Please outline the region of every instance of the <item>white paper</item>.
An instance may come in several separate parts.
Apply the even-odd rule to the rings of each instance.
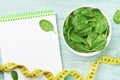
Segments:
[[[2,59],[3,64],[8,62],[12,62],[17,63],[24,65],[31,71],[32,71],[37,68],[38,70],[38,68],[44,70],[52,71],[55,76],[62,68],[60,52],[58,37],[57,30],[56,21],[55,16],[48,16],[46,17],[36,18],[20,20],[5,22],[0,23],[0,43]],[[54,25],[55,31],[57,33],[51,32],[46,32],[41,29],[39,25],[39,21],[42,19],[45,19],[50,21]],[[18,69],[14,69],[18,72],[19,76],[19,80],[44,80],[44,78],[43,77],[34,79],[30,79],[23,76]],[[5,73],[5,80],[12,80],[10,73]]]

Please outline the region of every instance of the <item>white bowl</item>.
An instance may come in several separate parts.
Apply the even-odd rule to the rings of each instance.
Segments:
[[[63,29],[62,27],[62,36],[65,43],[68,48],[74,53],[80,56],[93,56],[100,53],[107,47],[109,43],[111,38],[111,32],[112,32],[111,28],[112,30],[110,22],[108,18],[104,13],[103,11],[96,7],[88,6],[83,6],[81,7],[78,8],[87,7],[90,7],[99,9],[106,18],[108,22],[109,28],[109,34],[107,38],[107,42],[104,49],[103,50],[90,53],[85,53],[76,51],[70,47],[69,46],[66,42],[64,38]],[[77,8],[73,10],[66,16],[70,15],[70,13],[77,9],[79,9]],[[65,18],[64,23],[66,19],[67,18]],[[64,24],[63,22],[63,26],[64,28]]]

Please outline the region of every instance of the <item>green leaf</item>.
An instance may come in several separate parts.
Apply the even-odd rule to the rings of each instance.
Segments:
[[[72,16],[70,14],[66,19],[64,25],[68,26],[67,27],[71,26],[71,20]]]
[[[89,46],[85,45],[80,43],[81,44],[76,44],[76,48],[78,48],[78,51],[83,52],[87,52],[87,54],[90,50]]]
[[[78,35],[82,36],[86,36],[92,32],[92,26],[90,26],[86,27],[86,28],[82,30],[77,32]]]
[[[82,14],[81,13],[82,11],[86,9],[86,7],[82,7],[84,8],[79,8],[74,11],[73,14],[74,15]]]
[[[108,26],[105,32],[106,39],[108,37],[109,33],[109,29]]]
[[[50,21],[46,20],[44,20],[44,19],[40,21],[39,24],[42,30],[48,32],[49,31],[53,31],[54,33],[54,27],[52,23]]]
[[[18,80],[18,75],[16,71],[12,71],[11,74],[13,80]]]
[[[87,54],[90,50],[90,47],[81,43],[77,43],[71,42],[73,43],[69,44],[70,47],[75,50],[79,52],[85,52],[83,53],[87,52]]]
[[[70,32],[72,31],[73,27],[70,27],[68,30],[67,35],[69,41],[70,39]]]
[[[114,15],[113,19],[115,23],[120,24],[120,10],[117,10]]]
[[[86,8],[88,9],[84,9],[81,13],[83,15],[89,17],[94,17],[94,15],[91,10],[91,8]]]
[[[93,32],[92,33],[88,35],[87,40],[88,43],[91,48],[92,46],[93,41],[94,43],[94,39],[95,41],[98,35],[96,34],[98,33]]]
[[[96,8],[92,10],[92,13],[96,16],[93,18],[96,18],[96,21],[94,21],[95,31],[96,32],[100,34],[101,34],[106,30],[108,26],[108,22],[106,18],[99,9]]]
[[[106,30],[108,26],[108,24],[107,19],[102,15],[98,15],[100,16],[96,17],[97,21],[95,23],[95,31],[100,34]]]
[[[96,8],[94,8],[91,10],[95,17],[96,16],[100,16],[98,15],[102,14],[100,10]]]
[[[104,49],[107,41],[105,35],[101,35],[103,36],[98,36],[92,44],[92,51],[99,51]]]
[[[82,37],[77,35],[77,34],[73,32],[73,33],[70,34],[70,39],[75,42],[83,42],[84,44],[84,39]]]
[[[72,19],[72,24],[76,26],[82,24],[87,24],[88,22],[87,17],[83,16],[85,15],[77,14],[79,15],[75,15]]]

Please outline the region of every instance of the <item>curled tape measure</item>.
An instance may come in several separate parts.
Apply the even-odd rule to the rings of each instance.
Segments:
[[[6,64],[0,66],[0,71],[4,72],[8,72],[16,68],[19,68],[22,74],[27,77],[34,78],[41,76],[43,74],[47,79],[48,80],[64,80],[65,77],[70,74],[70,75],[74,77],[75,80],[94,80],[94,78],[96,74],[97,69],[100,63],[111,64],[120,64],[120,59],[112,57],[106,56],[103,57],[99,59],[93,63],[91,65],[86,79],[78,72],[74,70],[64,70],[60,72],[55,76],[51,73],[51,72],[38,69],[37,69],[32,72],[31,72],[27,69],[28,68],[23,65],[18,64],[10,62]]]

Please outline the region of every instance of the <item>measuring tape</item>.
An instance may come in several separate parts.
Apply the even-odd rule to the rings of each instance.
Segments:
[[[0,71],[4,72],[8,72],[16,68],[19,68],[21,72],[25,77],[36,78],[42,75],[44,75],[47,79],[48,80],[64,80],[65,77],[70,74],[75,80],[94,80],[94,78],[96,74],[97,69],[100,63],[111,64],[120,64],[120,59],[112,57],[106,56],[103,57],[99,59],[93,63],[91,65],[89,69],[89,71],[87,77],[88,78],[85,78],[78,72],[74,70],[63,70],[60,72],[55,76],[50,72],[48,71],[37,69],[32,72],[29,71],[28,68],[23,65],[18,64],[10,62],[0,66]]]

